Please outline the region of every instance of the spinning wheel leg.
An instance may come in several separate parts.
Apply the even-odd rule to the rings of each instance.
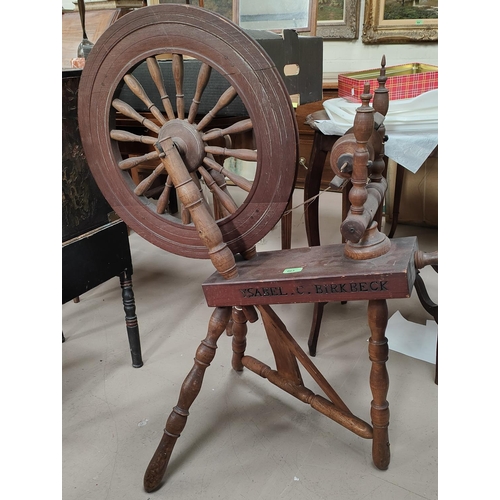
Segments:
[[[388,357],[388,343],[385,334],[388,321],[388,310],[386,300],[370,300],[368,304],[368,319],[371,335],[369,342],[369,357],[372,364],[370,376],[370,385],[373,397],[371,404],[371,416],[373,428],[373,439],[372,450],[373,462],[378,469],[385,470],[389,467],[390,455],[388,432],[389,418],[389,404],[386,399],[389,385],[389,380],[386,365]]]
[[[144,487],[147,492],[153,491],[159,487],[166,470],[172,452],[175,444],[185,426],[190,408],[200,391],[205,371],[214,358],[217,347],[217,341],[224,331],[231,315],[231,307],[219,307],[214,310],[209,323],[207,336],[201,343],[197,350],[193,367],[184,381],[180,393],[177,405],[173,409],[167,421],[163,436],[157,449],[147,468],[144,479]]]
[[[232,358],[232,366],[235,371],[243,371],[243,365],[241,360],[244,355],[246,347],[247,319],[241,307],[235,306],[233,309],[232,319],[233,319],[232,335],[233,333],[232,344],[233,355]]]

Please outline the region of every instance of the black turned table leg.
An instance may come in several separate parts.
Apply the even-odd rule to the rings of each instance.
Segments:
[[[122,290],[122,297],[125,314],[126,327],[128,336],[132,360],[132,367],[137,368],[143,366],[138,323],[136,314],[135,299],[132,287],[132,274],[130,270],[127,269],[119,274],[120,283]]]

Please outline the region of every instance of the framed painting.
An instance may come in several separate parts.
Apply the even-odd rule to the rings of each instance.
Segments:
[[[365,0],[365,9],[362,39],[365,44],[382,43],[436,42],[438,38],[438,0]]]
[[[285,29],[290,29],[302,34],[309,34],[314,36],[316,33],[316,26],[317,0],[233,0],[233,21],[244,29],[264,30],[268,31],[279,32]]]
[[[359,35],[359,29],[358,31],[359,22],[360,0],[318,0],[317,13],[317,20],[316,35],[326,39],[357,39]]]

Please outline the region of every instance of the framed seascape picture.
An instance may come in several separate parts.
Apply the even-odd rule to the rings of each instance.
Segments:
[[[316,35],[328,39],[358,39],[358,31],[359,22],[360,0],[318,0],[317,13],[317,20]]]
[[[363,42],[368,44],[375,43],[399,43],[422,42],[436,42],[438,38],[438,0],[365,0],[365,11],[362,38]]]

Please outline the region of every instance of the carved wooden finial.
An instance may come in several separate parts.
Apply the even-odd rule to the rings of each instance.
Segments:
[[[369,82],[365,82],[363,92],[360,97],[362,103],[361,107],[357,108],[354,123],[353,132],[357,142],[361,144],[366,144],[368,141],[372,133],[374,125],[373,109],[369,103],[373,96],[370,93],[370,86]]]
[[[374,92],[375,94],[373,102],[373,106],[376,112],[380,113],[381,115],[386,116],[389,106],[389,92],[385,85],[387,80],[386,71],[385,69],[386,63],[385,55],[382,56],[380,74],[377,78],[378,84],[378,88]]]

